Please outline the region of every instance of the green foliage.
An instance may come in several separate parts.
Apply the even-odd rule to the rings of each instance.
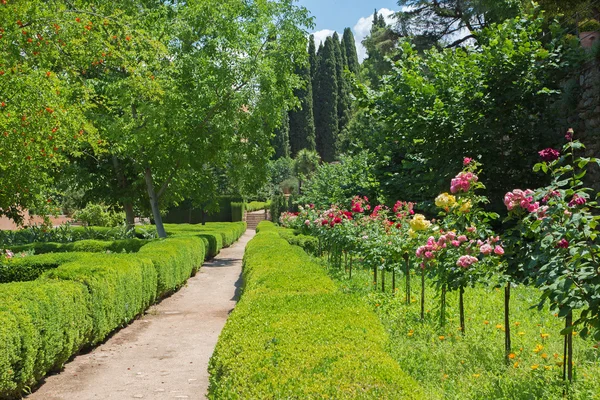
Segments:
[[[358,61],[358,57],[356,48],[355,39],[353,34],[351,28],[345,28],[342,39],[342,46],[345,50],[346,57],[348,70],[352,73],[358,76],[360,69],[360,65]]]
[[[51,371],[59,371],[64,363],[81,349],[101,342],[114,330],[128,323],[157,299],[180,287],[201,265],[205,257],[206,241],[197,235],[208,227],[185,225],[178,229],[174,225],[171,237],[165,240],[151,241],[136,254],[59,253],[10,259],[9,267],[16,267],[11,271],[0,267],[0,282],[6,282],[7,273],[13,273],[14,279],[33,279],[43,271],[42,276],[31,282],[0,283],[0,390],[0,398],[16,398],[35,384]],[[214,237],[239,237],[246,231],[246,223],[213,224]],[[130,249],[137,247],[141,241],[132,240],[110,245]]]
[[[287,110],[282,110],[281,125],[275,129],[274,135],[272,139],[272,146],[274,149],[273,159],[277,159],[290,156],[290,145],[291,139],[290,124],[290,117],[288,114]]]
[[[209,398],[322,398],[326,396],[338,398],[422,398],[423,394],[419,386],[402,372],[383,350],[387,339],[382,326],[360,301],[337,292],[333,283],[318,265],[313,263],[301,249],[290,245],[279,237],[272,224],[263,222],[259,228],[259,234],[249,243],[244,260],[245,287],[243,296],[230,317],[221,335],[209,366],[210,376]]]
[[[69,358],[87,344],[92,336],[93,324],[89,309],[92,298],[85,285],[77,282],[65,281],[42,280],[33,282],[6,284],[0,285],[0,352],[0,398],[18,398],[50,371],[59,371]]]
[[[316,148],[323,161],[327,162],[331,162],[335,160],[339,129],[338,114],[338,94],[337,67],[335,46],[332,38],[328,37],[325,41],[324,49],[318,54],[319,62],[315,77],[314,92],[314,101],[316,136]]]
[[[278,228],[277,232],[281,238],[285,239],[289,243],[300,247],[309,254],[318,255],[319,241],[316,237],[308,235],[304,235],[297,231],[289,229],[283,228]]]
[[[246,210],[246,203],[244,202],[232,202],[231,204],[232,216],[232,222],[238,222],[243,220],[243,217]]]
[[[99,204],[88,203],[85,208],[76,211],[73,215],[73,219],[81,222],[86,226],[115,227],[123,224],[125,219],[124,213],[120,212],[116,212],[112,210],[107,206]]]
[[[135,232],[127,229],[124,225],[112,228],[104,227],[74,227],[67,224],[55,228],[51,228],[35,226],[29,227],[15,231],[0,231],[0,245],[6,247],[19,246],[32,243],[44,243],[48,242],[67,243],[82,240],[92,239],[97,240],[120,240],[134,237]]]
[[[246,211],[249,212],[257,211],[261,210],[265,210],[269,209],[270,205],[270,201],[264,202],[257,201],[253,201],[246,204]]]
[[[581,32],[585,32],[598,31],[600,30],[600,22],[594,19],[590,19],[580,23],[578,27]]]
[[[313,89],[311,71],[311,60],[296,66],[296,73],[301,80],[303,86],[295,90],[294,94],[300,103],[298,109],[294,109],[289,112],[289,119],[290,129],[289,133],[291,150],[291,156],[295,157],[301,149],[315,150],[315,124],[313,110]],[[309,58],[312,57],[309,50]],[[314,50],[314,39],[313,41],[313,52]]]
[[[83,259],[63,264],[57,268],[46,272],[41,279],[69,281],[81,283],[88,288],[91,300],[89,307],[93,323],[92,333],[89,344],[96,344],[105,339],[107,335],[116,328],[123,326],[148,307],[157,297],[157,269],[149,258],[130,255],[106,255],[90,254]]]
[[[347,66],[347,61],[344,56],[345,52],[345,47],[343,53],[342,50],[340,40],[337,32],[333,32],[332,39],[336,64],[336,75],[338,95],[337,94],[338,133],[344,130],[350,119],[351,110],[350,87],[348,80],[344,74],[344,71]]]
[[[570,50],[564,48],[561,35],[547,35],[541,40],[543,19],[529,17],[510,20],[483,30],[478,35],[479,49],[432,50],[421,55],[405,41],[402,45],[401,57],[394,67],[394,72],[380,92],[372,95],[367,106],[367,116],[375,119],[382,128],[373,135],[368,129],[357,141],[384,159],[383,167],[378,173],[389,197],[423,201],[433,198],[440,192],[459,165],[464,156],[473,157],[485,165],[485,173],[482,179],[488,182],[488,194],[496,208],[500,208],[499,199],[512,187],[535,186],[541,183],[541,179],[525,173],[534,162],[539,148],[546,147],[558,138],[548,133],[556,123],[555,115],[549,111],[561,92],[558,84],[574,65],[567,61]]]
[[[327,208],[333,204],[350,204],[353,197],[357,194],[371,198],[377,198],[379,194],[379,183],[374,174],[374,156],[366,152],[362,152],[354,156],[342,156],[339,163],[331,164],[324,164],[320,165],[312,176],[303,186],[303,193],[299,200],[300,204],[313,204],[318,208]]]

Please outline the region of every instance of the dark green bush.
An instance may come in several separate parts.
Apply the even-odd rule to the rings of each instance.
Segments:
[[[0,351],[0,398],[19,398],[23,391],[34,384],[48,372],[59,370],[68,359],[88,342],[92,333],[92,321],[89,311],[91,298],[85,286],[77,282],[43,280],[32,282],[4,284],[0,286]]]
[[[261,222],[257,236],[248,244],[244,260],[244,291],[241,299],[231,315],[220,337],[209,366],[210,376],[209,399],[286,398],[309,399],[333,398],[340,399],[421,399],[425,397],[419,384],[400,369],[398,365],[384,350],[388,338],[381,323],[360,299],[340,293],[322,268],[311,261],[310,257],[299,248],[290,245],[280,237],[271,222]]]
[[[231,204],[232,218],[232,222],[238,222],[243,220],[243,216],[245,212],[246,207],[246,203],[244,202],[232,202]]]

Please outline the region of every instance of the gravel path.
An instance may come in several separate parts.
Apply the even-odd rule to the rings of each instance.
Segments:
[[[61,373],[48,377],[39,389],[26,398],[31,400],[146,399],[204,399],[208,388],[208,363],[229,313],[235,305],[241,280],[241,267],[244,250],[247,243],[254,235],[254,231],[248,230],[234,245],[222,251],[213,261],[204,264],[200,271],[179,291],[148,310],[144,316],[118,332],[103,344],[89,353],[78,356],[66,365]]]

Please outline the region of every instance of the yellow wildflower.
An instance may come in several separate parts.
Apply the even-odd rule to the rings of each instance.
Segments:
[[[510,359],[514,359],[516,356],[516,354],[514,353],[510,353],[508,357]]]
[[[410,330],[407,335],[409,336],[409,337],[414,335],[414,330]]]
[[[547,339],[550,335],[547,333],[543,333],[540,335],[542,339]]]
[[[532,365],[531,368],[533,370],[535,370],[539,368],[539,364],[534,364],[536,365]]]
[[[514,368],[518,368],[519,366],[519,362],[515,362],[513,365]]]
[[[542,353],[541,356],[542,358],[547,359],[548,357],[549,356],[545,353]]]
[[[474,374],[472,375],[475,379],[476,378],[480,377],[480,374]]]
[[[535,349],[533,350],[535,353],[539,353],[544,347],[540,344],[537,344]]]
[[[439,336],[439,340],[443,341],[445,338],[445,336]]]
[[[544,366],[544,369],[547,370],[551,370],[552,368],[552,366]]]

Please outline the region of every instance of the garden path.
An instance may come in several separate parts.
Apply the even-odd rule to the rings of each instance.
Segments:
[[[241,267],[245,246],[254,235],[254,230],[247,230],[240,240],[230,247],[222,250],[214,260],[206,263],[196,275],[188,280],[187,285],[173,295],[148,309],[145,315],[119,331],[104,343],[87,354],[80,355],[66,365],[61,373],[48,377],[39,389],[26,398],[33,400],[152,399],[204,399],[207,391],[209,379],[207,367],[220,333],[237,299],[241,282]]]

